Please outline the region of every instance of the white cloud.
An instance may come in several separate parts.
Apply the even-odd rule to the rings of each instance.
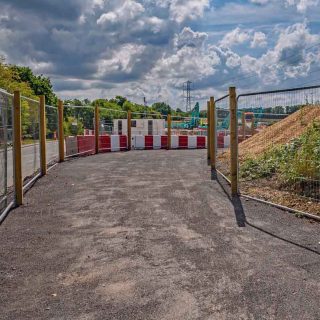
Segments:
[[[203,16],[205,9],[209,8],[209,0],[155,0],[151,1],[157,6],[163,8],[168,8],[170,15],[170,19],[175,21],[179,23],[179,24],[188,19],[194,20]]]
[[[225,35],[223,39],[220,41],[220,45],[224,47],[231,47],[236,45],[241,44],[245,42],[250,40],[251,37],[248,31],[243,31],[238,27],[233,30]]]
[[[164,26],[165,22],[161,19],[157,17],[153,16],[154,17],[146,18],[146,19],[147,24],[149,25],[153,33],[159,33]]]
[[[107,74],[113,74],[118,72],[127,74],[131,73],[136,63],[140,61],[140,56],[144,51],[146,47],[144,45],[130,44],[126,44],[115,50],[114,50],[111,57],[104,59],[100,59],[97,64],[98,66],[98,70],[96,76],[98,78],[103,78]]]
[[[180,23],[187,19],[191,19],[193,20],[198,18],[202,16],[204,11],[209,5],[209,0],[173,0],[170,6],[170,9],[171,17],[179,23]]]
[[[267,38],[265,33],[261,32],[255,32],[253,36],[253,38],[250,45],[251,48],[263,47],[267,46]]]
[[[194,47],[197,48],[201,49],[201,48],[208,37],[208,33],[199,32],[195,32],[189,27],[185,27],[180,34],[176,35],[175,38],[175,46],[180,48],[184,46]]]
[[[259,58],[254,58],[247,55],[243,56],[241,62],[241,67],[244,72],[247,73],[253,72],[261,76],[261,81],[267,84],[275,83],[279,83],[282,79],[299,77],[307,74],[313,63],[319,62],[319,56],[307,50],[320,41],[320,35],[311,34],[305,23],[298,23],[280,31],[277,43],[274,48],[269,50]]]
[[[147,76],[148,79],[159,79],[167,81],[175,86],[180,85],[187,79],[191,79],[195,81],[199,80],[214,74],[216,71],[215,67],[220,64],[220,59],[216,51],[210,47],[206,47],[204,44],[208,37],[206,33],[195,32],[190,28],[184,28],[181,32],[175,36],[174,47],[175,45],[173,52],[169,53],[163,54],[161,58],[156,62],[154,67]]]
[[[313,7],[318,6],[320,1],[318,0],[285,0],[285,3],[289,6],[296,6],[297,10],[298,11],[302,13],[306,12],[309,8]]]
[[[126,0],[123,4],[114,11],[110,11],[105,13],[101,15],[97,21],[98,26],[99,25],[105,25],[109,23],[113,23],[120,22],[120,23],[127,20],[133,20],[135,19],[141,14],[145,11],[145,9],[142,5],[142,4],[137,2],[133,0]]]

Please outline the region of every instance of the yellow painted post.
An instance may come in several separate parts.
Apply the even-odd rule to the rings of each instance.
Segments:
[[[236,87],[229,87],[230,111],[230,133],[231,161],[231,187],[232,195],[234,196],[238,194],[238,129],[237,108],[237,104]]]
[[[95,106],[95,125],[94,129],[95,135],[95,154],[98,154],[99,152],[99,137],[100,121],[99,106]]]
[[[129,109],[127,116],[127,131],[128,147],[128,151],[132,150],[131,149],[131,135],[132,137],[131,132],[132,132],[131,125],[131,119],[132,117],[131,112]]]
[[[58,106],[58,121],[59,139],[59,161],[62,162],[63,162],[65,158],[64,153],[64,137],[63,118],[63,102],[60,100],[59,99]]]
[[[210,139],[211,141],[210,132],[210,124],[211,126],[210,121],[210,101],[207,101],[207,158],[210,159]]]
[[[14,94],[13,122],[13,141],[14,163],[14,183],[15,199],[15,203],[18,207],[23,204],[23,191],[22,168],[22,143],[21,141],[22,137],[21,114],[21,96],[20,91],[15,91]]]
[[[172,115],[168,114],[167,119],[167,141],[168,139],[167,144],[167,149],[170,150],[171,148],[171,116]]]
[[[211,168],[214,169],[216,168],[216,113],[215,102],[214,97],[210,97],[210,152]]]
[[[41,173],[42,175],[46,175],[47,171],[46,154],[46,124],[45,105],[45,96],[41,94],[40,99],[40,148],[40,155]]]
[[[255,116],[253,113],[252,117],[251,130],[251,135],[253,136],[255,133]]]
[[[245,112],[242,112],[242,130],[243,142],[246,138],[246,117]]]

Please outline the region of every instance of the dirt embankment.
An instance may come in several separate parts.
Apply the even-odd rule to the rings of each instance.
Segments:
[[[320,106],[305,106],[305,107],[284,119],[268,127],[246,140],[239,144],[239,158],[240,166],[247,158],[255,158],[260,156],[273,147],[283,145],[302,135],[314,121],[320,121]],[[320,214],[320,203],[306,198],[288,190],[283,190],[276,176],[272,178],[264,178],[248,181],[240,181],[240,188],[243,193],[258,197],[272,202],[280,204],[299,210]],[[218,155],[218,164],[219,170],[228,176],[230,171],[230,149],[228,151]]]
[[[261,155],[273,146],[282,145],[287,143],[303,134],[310,125],[316,120],[320,121],[320,106],[307,106],[296,112],[284,119],[263,130],[247,140],[239,144],[239,156],[240,160],[250,157],[256,157]]]

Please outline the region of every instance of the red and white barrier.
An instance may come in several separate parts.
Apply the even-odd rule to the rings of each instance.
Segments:
[[[206,136],[178,136],[174,135],[172,136],[171,137],[171,148],[174,149],[205,149],[207,145],[207,140]]]
[[[226,131],[220,131],[219,133],[218,131],[217,143],[217,147],[220,148],[226,148],[230,147],[230,133]]]
[[[127,136],[123,135],[113,135],[109,136],[100,136],[99,139],[99,151],[104,152],[112,152],[123,151],[127,150],[128,146],[127,141]]]
[[[95,135],[88,135],[86,136],[66,137],[66,152],[67,156],[71,155],[82,154],[88,154],[86,155],[94,154],[95,150]],[[127,136],[119,135],[114,135],[110,136],[99,136],[99,152],[110,152],[123,151],[127,150],[128,145],[127,144]]]
[[[133,149],[140,150],[145,150],[162,149],[166,149],[167,147],[167,136],[153,135],[155,136],[150,135],[146,136],[140,135],[135,135],[137,136],[132,136],[132,139],[131,144]]]
[[[146,136],[138,135],[132,137],[132,148],[138,150],[166,149],[167,147],[168,140],[167,136]],[[206,148],[207,140],[205,136],[183,136],[171,135],[171,149],[202,149]]]
[[[65,142],[67,156],[82,154],[89,155],[95,153],[95,135],[83,135],[85,136],[66,137],[66,144]],[[137,135],[132,137],[132,142],[131,140],[132,149],[143,150],[166,149],[168,145],[168,136],[152,135],[147,136]],[[125,135],[103,135],[99,137],[99,152],[109,152],[124,151],[128,149],[127,136]],[[171,149],[205,149],[207,145],[207,140],[206,136],[181,136],[173,135],[171,138]]]

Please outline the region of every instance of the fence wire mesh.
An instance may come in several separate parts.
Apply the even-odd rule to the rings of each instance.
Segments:
[[[239,183],[241,192],[283,205],[310,212],[320,213],[320,87],[310,87],[290,90],[241,95],[238,98],[238,126],[239,148]]]
[[[128,142],[128,112],[120,110],[115,110],[101,107],[99,110],[99,120],[100,118],[99,127],[99,152],[105,152],[126,150]]]
[[[40,105],[39,101],[38,101],[21,96],[21,112],[22,134],[22,177],[25,183],[36,174],[40,171],[40,147],[39,143]]]
[[[0,214],[7,207],[8,203],[12,200],[13,196],[13,171],[12,136],[13,132],[12,119],[13,95],[9,94],[4,91],[0,90]]]
[[[171,116],[171,148],[175,149],[200,149],[205,148],[207,143],[208,125],[207,118],[205,117],[203,118],[198,115],[194,116],[191,115],[187,117],[183,116]]]
[[[221,173],[227,178],[230,179],[230,117],[229,98],[229,94],[215,101],[216,111],[216,149],[217,147],[216,169]]]
[[[167,148],[168,143],[167,136],[167,116],[163,116],[159,113],[139,112],[132,112],[131,117],[131,143],[132,149],[162,149]]]
[[[50,163],[57,161],[59,153],[58,136],[58,108],[54,106],[45,105],[46,115],[46,156],[48,166]]]
[[[70,156],[91,154],[95,153],[94,123],[94,106],[75,106],[65,105],[64,108],[64,117],[63,126],[65,138],[65,154],[67,157]]]

